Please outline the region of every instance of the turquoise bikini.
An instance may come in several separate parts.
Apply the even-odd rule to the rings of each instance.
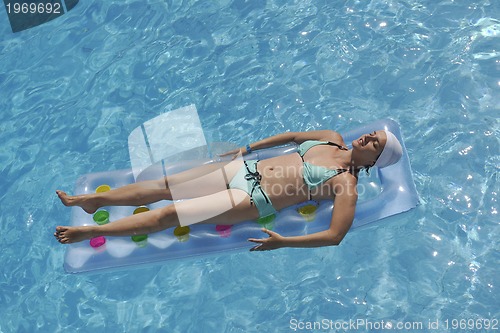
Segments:
[[[251,204],[255,204],[259,212],[259,217],[264,217],[272,215],[277,212],[266,192],[261,187],[260,182],[262,177],[257,170],[257,166],[258,160],[247,160],[244,165],[233,178],[229,184],[228,189],[240,189],[244,191],[250,196]],[[303,163],[303,178],[309,190],[309,201],[311,198],[311,190],[327,181],[331,178],[349,170],[343,169],[329,169],[325,167],[314,165],[304,161],[303,157],[308,150],[318,145],[328,145],[335,146],[342,150],[348,149],[332,142],[310,140],[302,143],[298,148],[298,153],[302,159]]]
[[[310,163],[304,161],[303,157],[307,151],[313,147],[320,145],[326,145],[335,146],[342,150],[346,150],[348,149],[335,143],[323,141],[317,141],[311,140],[303,142],[298,148],[298,152],[302,159],[303,163],[303,178],[309,189],[309,198],[311,201],[311,190],[327,181],[328,180],[333,177],[349,170],[345,169],[331,169],[321,166],[317,166]]]
[[[244,161],[244,165],[232,179],[228,186],[229,189],[240,189],[246,192],[250,197],[250,203],[255,205],[259,212],[259,217],[264,217],[272,215],[278,211],[274,208],[270,199],[266,192],[262,189],[260,182],[262,177],[257,170],[257,166],[258,160],[248,160]]]

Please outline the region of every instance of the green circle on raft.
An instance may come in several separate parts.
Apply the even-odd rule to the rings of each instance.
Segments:
[[[98,210],[93,216],[93,220],[99,225],[103,225],[109,223],[109,212],[108,212],[104,210]]]
[[[272,230],[274,227],[274,221],[276,217],[276,214],[274,214],[267,216],[258,218],[257,221],[261,226],[267,229]]]
[[[133,235],[135,236],[131,236],[131,239],[135,242],[141,242],[147,240],[148,236],[146,235]]]

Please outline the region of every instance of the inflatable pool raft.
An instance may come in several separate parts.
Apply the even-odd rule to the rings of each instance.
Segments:
[[[132,237],[100,237],[87,241],[71,244],[66,247],[64,266],[67,273],[76,273],[149,263],[192,256],[242,249],[250,249],[254,244],[247,241],[248,238],[268,237],[260,231],[262,227],[266,227],[286,236],[308,234],[327,229],[330,223],[333,205],[330,200],[320,202],[308,202],[284,209],[273,217],[257,221],[249,221],[229,227],[228,226],[195,224],[191,226],[165,230],[157,233]],[[398,163],[384,169],[372,168],[370,177],[361,175],[358,186],[359,197],[352,229],[413,208],[418,204],[418,197],[412,176],[410,164],[398,124],[391,120],[381,120],[342,134],[345,142],[349,143],[363,134],[382,129],[388,129],[397,136],[403,147],[403,156]],[[148,179],[147,170],[138,176],[131,169],[87,174],[78,179],[73,194],[81,194],[104,191],[131,183],[142,178]],[[146,206],[136,207],[102,207],[94,214],[88,214],[78,207],[71,207],[71,226],[108,223],[130,215],[172,204],[169,200]],[[256,151],[244,157],[246,159],[263,159],[296,151],[296,146],[286,146]],[[189,168],[186,163],[174,163],[168,166],[162,164],[157,167],[164,168],[167,175]]]

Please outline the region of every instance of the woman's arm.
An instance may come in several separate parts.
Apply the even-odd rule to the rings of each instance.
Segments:
[[[341,136],[336,132],[328,130],[321,130],[317,131],[297,132],[287,132],[268,137],[259,141],[247,144],[250,150],[255,150],[273,147],[286,144],[292,142],[300,144],[308,140],[318,140],[331,141],[336,142],[341,140]],[[246,146],[226,153],[220,156],[223,156],[233,154],[240,152],[244,154],[250,153],[249,152]]]
[[[330,226],[327,230],[307,235],[286,237],[282,236],[275,232],[265,229],[263,229],[270,237],[263,239],[249,239],[249,241],[259,244],[250,250],[253,251],[262,251],[275,249],[283,247],[295,247],[306,248],[339,245],[349,230],[353,221],[357,198],[357,195],[354,177],[347,174],[343,177],[345,181],[336,185],[336,191],[335,206],[332,216]]]
[[[250,144],[250,148],[253,150],[262,149],[282,145],[290,142],[294,142],[300,144],[308,140],[321,140],[332,141],[338,138],[339,134],[333,131],[327,130],[321,130],[317,131],[297,132],[287,132],[272,136],[256,142]]]

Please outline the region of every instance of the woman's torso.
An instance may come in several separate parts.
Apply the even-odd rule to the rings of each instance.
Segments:
[[[312,199],[317,200],[330,199],[334,198],[333,187],[337,181],[336,178],[341,176],[332,177],[316,187],[310,190],[304,180],[303,175],[304,162],[317,166],[321,166],[333,170],[341,168],[343,151],[334,146],[326,145],[318,145],[309,149],[303,156],[304,161],[298,153],[284,155],[259,161],[258,170],[262,176],[261,186],[271,199],[275,208],[279,210],[288,206],[309,200],[311,195]]]

